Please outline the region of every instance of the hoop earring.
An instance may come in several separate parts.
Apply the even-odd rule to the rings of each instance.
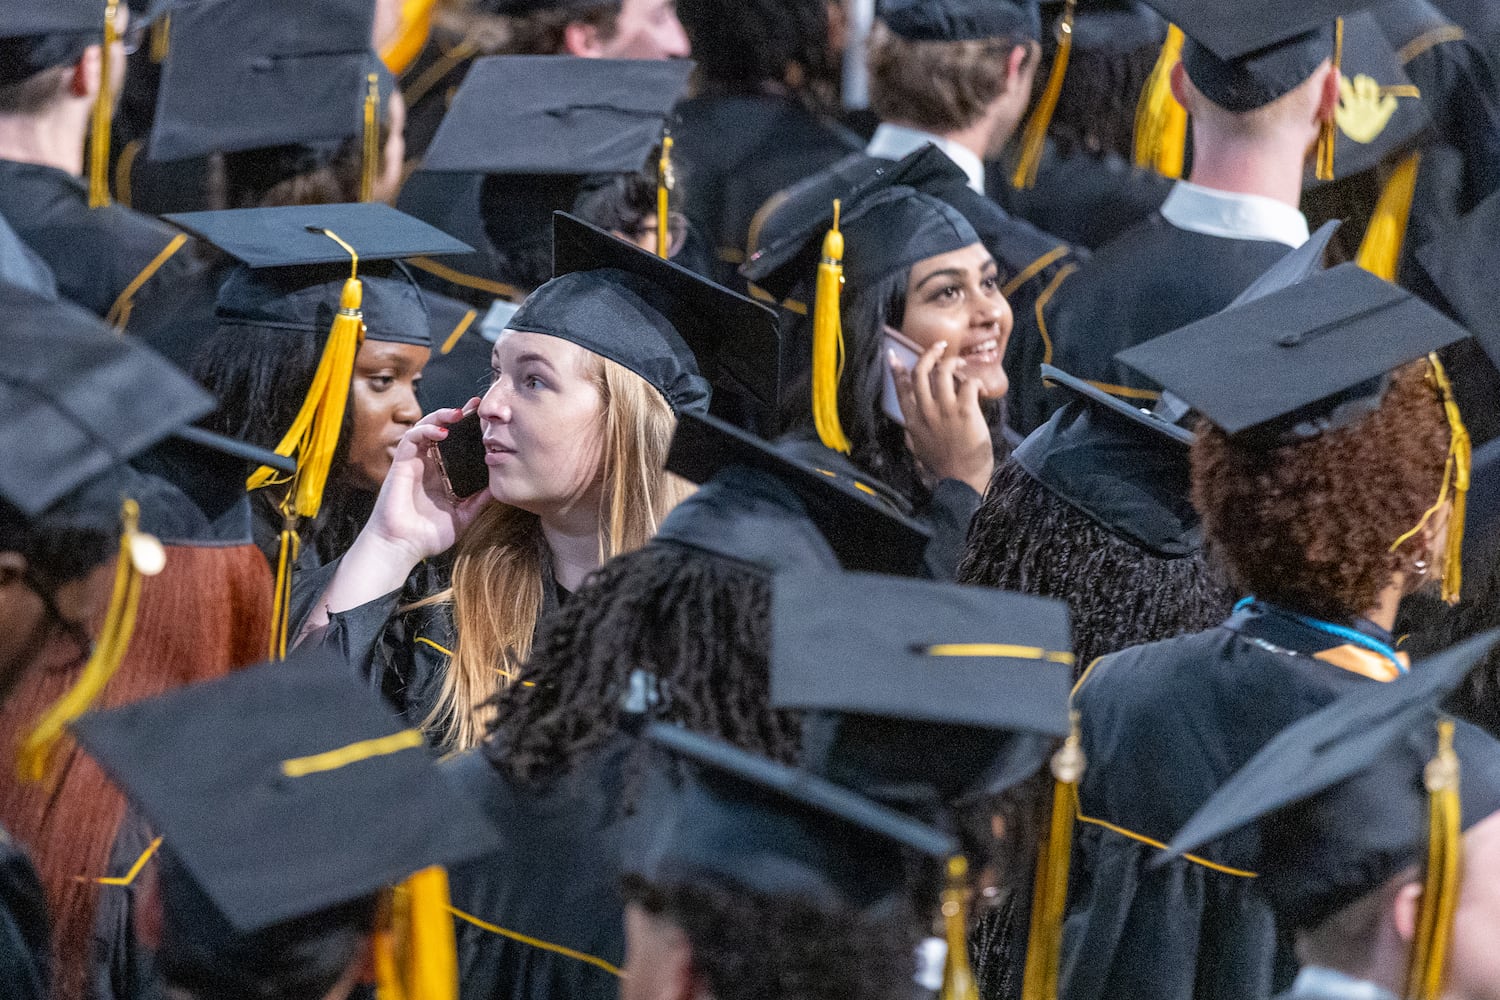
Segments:
[[[1415,560],[1412,565],[1413,570],[1417,576],[1422,577],[1427,575],[1429,568],[1429,564],[1427,560],[1419,558]]]

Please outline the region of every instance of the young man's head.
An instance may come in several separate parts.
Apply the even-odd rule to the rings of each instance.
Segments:
[[[1195,149],[1231,141],[1241,146],[1248,144],[1260,145],[1273,143],[1291,148],[1310,149],[1317,140],[1323,122],[1331,120],[1338,101],[1338,74],[1330,60],[1324,60],[1296,87],[1265,104],[1254,105],[1233,101],[1226,107],[1200,89],[1182,62],[1172,70],[1172,94],[1186,109],[1194,123]]]
[[[505,50],[513,54],[564,55],[591,58],[658,60],[689,57],[691,48],[681,22],[677,18],[675,0],[562,0],[511,0],[498,5],[498,12],[508,16],[511,39]]]
[[[789,93],[815,102],[832,100],[832,89],[838,78],[840,59],[837,25],[839,4],[828,0],[736,0],[732,14],[720,0],[679,0],[680,17],[691,43],[704,93],[722,94]]]

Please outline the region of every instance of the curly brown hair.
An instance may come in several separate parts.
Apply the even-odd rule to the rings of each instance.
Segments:
[[[1355,424],[1300,441],[1259,449],[1236,443],[1217,428],[1205,427],[1192,448],[1192,499],[1202,517],[1207,540],[1237,588],[1332,620],[1369,610],[1395,575],[1420,555],[1421,537],[1417,534],[1392,551],[1392,544],[1419,522],[1440,494],[1451,436],[1437,388],[1429,381],[1426,361],[1396,372],[1380,406]]]

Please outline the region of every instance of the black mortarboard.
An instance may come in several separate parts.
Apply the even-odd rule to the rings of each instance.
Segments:
[[[221,324],[274,328],[303,333],[326,334],[339,307],[341,290],[350,272],[350,255],[323,231],[335,234],[359,253],[365,324],[371,339],[430,345],[430,318],[420,289],[403,267],[375,263],[414,256],[430,256],[467,252],[468,246],[426,224],[380,203],[276,207],[170,215],[167,219],[220,248],[246,265],[231,272],[220,289],[216,312]]]
[[[676,507],[663,523],[656,539],[681,543],[778,572],[795,568],[878,570],[918,574],[931,533],[887,504],[873,489],[834,470],[818,468],[757,437],[712,416],[692,413],[680,416],[665,469],[701,486],[699,490]]]
[[[1073,45],[1077,51],[1101,51],[1129,53],[1148,47],[1160,46],[1166,36],[1167,28],[1165,21],[1147,4],[1138,0],[1079,0],[1072,25]],[[1056,8],[1059,14],[1065,4],[1056,0],[1044,0],[1042,5],[1044,18],[1049,14],[1048,7]]]
[[[1318,273],[1293,286],[1217,314],[1117,354],[1116,359],[1151,378],[1230,435],[1252,434],[1259,441],[1309,437],[1353,422],[1379,405],[1391,371],[1462,339],[1468,335],[1440,313],[1399,288],[1349,264]]]
[[[655,882],[709,883],[764,895],[794,897],[797,901],[833,910],[869,910],[903,895],[911,865],[907,851],[942,863],[959,849],[953,838],[813,774],[759,757],[723,742],[658,722],[646,730],[649,741],[695,766],[689,778],[666,806],[667,811],[638,858],[626,863],[638,875]]]
[[[1066,604],[1030,595],[870,574],[803,573],[778,576],[773,584],[771,700],[775,707],[810,711],[804,757],[808,767],[863,793],[931,820],[947,805],[976,794],[996,794],[1036,771],[1048,758],[1054,741],[1068,735],[1072,657]],[[846,623],[831,631],[830,622]]]
[[[1182,54],[1183,67],[1196,87],[1210,100],[1229,111],[1243,113],[1268,104],[1305,82],[1322,62],[1335,58],[1335,26],[1338,18],[1369,6],[1369,0],[1274,0],[1249,7],[1212,0],[1147,0],[1164,18],[1180,27],[1186,36]]]
[[[1364,687],[1283,730],[1210,798],[1174,837],[1165,859],[1193,851],[1250,825],[1258,826],[1257,884],[1281,916],[1294,927],[1312,927],[1421,859],[1428,840],[1428,794],[1423,773],[1436,755],[1439,705],[1495,643],[1500,633],[1491,631],[1415,665],[1410,674],[1391,683]],[[1500,743],[1474,727],[1459,722],[1454,731],[1463,829],[1500,810]]]
[[[296,144],[336,143],[362,133],[369,74],[379,75],[370,51],[374,6],[367,0],[200,0],[174,12],[171,24],[171,49],[163,67],[148,155],[153,160],[176,160],[209,154]]]
[[[0,495],[28,515],[35,515],[93,479],[103,476],[214,409],[213,398],[185,374],[139,343],[113,335],[98,318],[65,302],[50,302],[12,289],[0,295],[7,319],[0,352],[0,409],[8,416],[0,425],[0,449],[7,458],[0,469]]]
[[[244,934],[368,896],[423,868],[466,861],[496,847],[495,836],[474,805],[448,788],[418,730],[403,729],[391,711],[325,653],[304,654],[81,719],[73,727],[80,744],[130,797],[234,929]]]
[[[1037,0],[882,0],[877,9],[877,16],[895,33],[911,41],[957,42],[998,38],[1017,38],[1038,39],[1042,30]]]
[[[685,60],[580,60],[567,56],[498,56],[478,60],[465,78],[426,155],[423,170],[507,175],[628,173],[644,169],[676,102],[683,96],[693,64]]]
[[[833,222],[835,199],[841,203],[840,223],[846,248],[843,263],[845,282],[857,289],[930,257],[960,249],[980,241],[973,227],[957,210],[941,200],[916,190],[936,173],[953,170],[953,164],[934,147],[926,146],[895,163],[875,160],[832,175],[820,175],[796,185],[767,218],[756,239],[755,249],[740,271],[748,280],[780,300],[814,277],[824,237]]]
[[[564,213],[554,215],[554,279],[531,294],[507,324],[509,329],[560,337],[624,366],[656,388],[678,414],[707,410],[710,381],[756,400],[772,410],[778,403],[780,342],[774,312],[690,271]]]
[[[45,2],[8,2],[0,13],[0,86],[16,83],[52,67],[73,64],[89,45],[101,43],[104,34],[107,4],[102,0],[45,0]]]
[[[1188,448],[1193,434],[1046,364],[1041,368],[1044,382],[1067,389],[1074,397],[1014,450],[1011,459],[1047,490],[1107,530],[1158,558],[1177,558],[1197,552],[1201,545],[1200,520],[1190,501]]]
[[[1465,216],[1443,236],[1421,248],[1416,255],[1418,263],[1456,316],[1471,332],[1493,362],[1500,367],[1500,310],[1494,309],[1493,296],[1494,281],[1493,264],[1496,251],[1500,246],[1500,192],[1491,195]]]

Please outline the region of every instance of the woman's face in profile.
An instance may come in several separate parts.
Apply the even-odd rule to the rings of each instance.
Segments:
[[[1000,398],[1008,391],[1008,380],[1002,364],[1013,322],[1012,312],[1000,289],[997,264],[983,245],[977,243],[965,248],[929,258],[913,266],[908,281],[905,311],[900,332],[925,349],[943,340],[949,344],[944,357],[959,357],[965,361],[964,376],[979,379],[983,398]]]

